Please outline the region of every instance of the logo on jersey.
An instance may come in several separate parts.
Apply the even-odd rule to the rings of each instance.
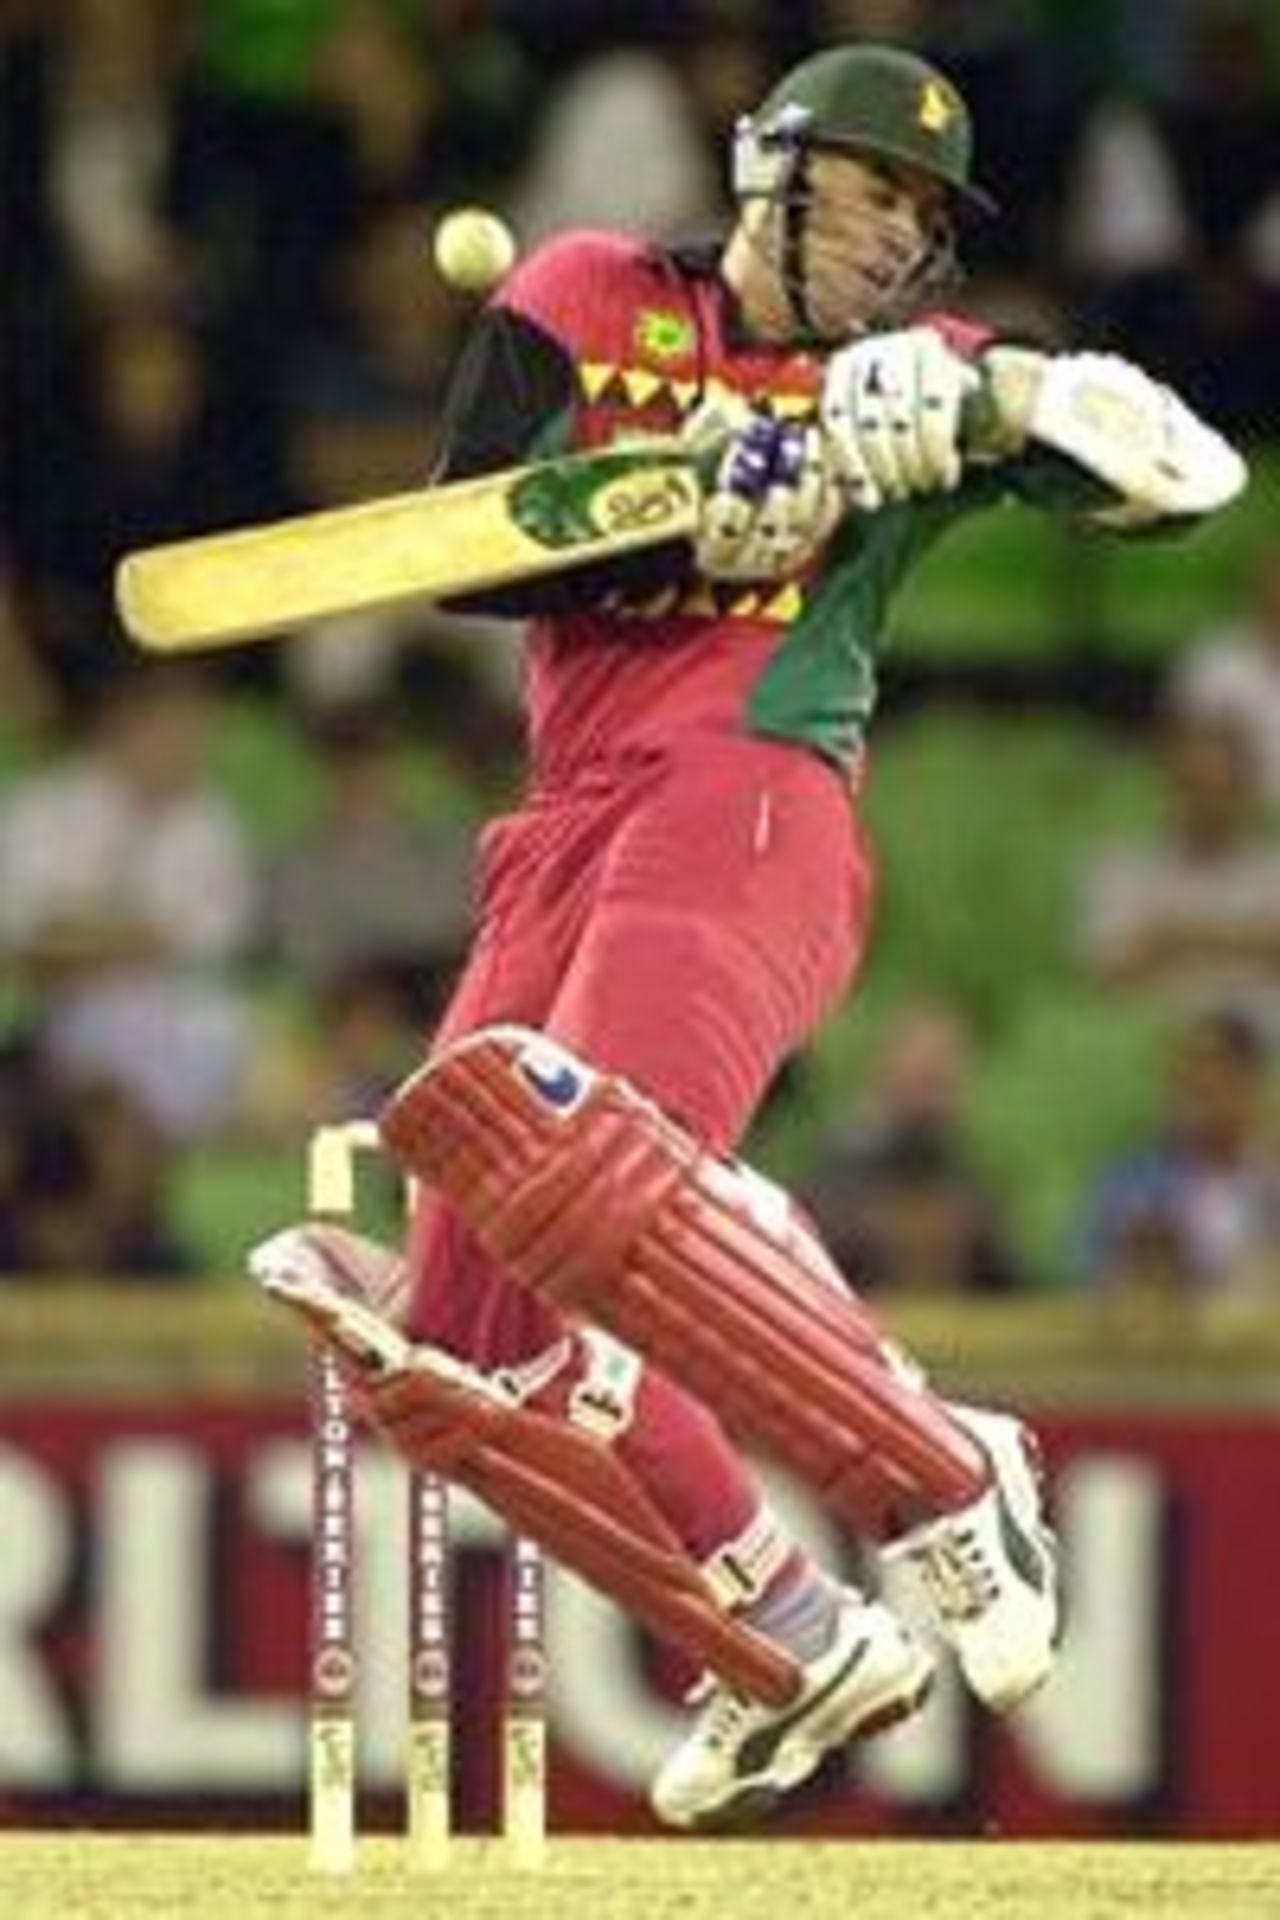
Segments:
[[[530,1088],[544,1103],[566,1118],[585,1100],[592,1083],[592,1076],[572,1063],[566,1056],[545,1042],[528,1046],[515,1060],[515,1069]]]
[[[686,315],[666,309],[642,309],[638,315],[635,326],[635,344],[640,353],[658,360],[670,360],[686,357],[694,351],[695,339],[693,323]]]

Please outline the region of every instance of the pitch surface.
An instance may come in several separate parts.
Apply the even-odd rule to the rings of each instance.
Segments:
[[[543,1871],[516,1875],[490,1841],[456,1841],[447,1873],[415,1879],[405,1873],[403,1847],[393,1839],[365,1839],[354,1879],[324,1882],[307,1873],[302,1842],[286,1837],[61,1834],[0,1833],[0,1907],[6,1920],[270,1920],[396,1920],[444,1914],[451,1920],[717,1920],[1004,1920],[1273,1920],[1280,1912],[1280,1846],[1012,1843],[854,1843],[568,1840],[553,1842]]]

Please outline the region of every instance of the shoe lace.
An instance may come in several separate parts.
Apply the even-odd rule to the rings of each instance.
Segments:
[[[999,1595],[999,1579],[981,1539],[972,1527],[962,1524],[950,1529],[919,1549],[918,1557],[925,1582],[942,1618],[953,1621],[967,1621],[980,1617]]]
[[[720,1684],[711,1693],[703,1712],[699,1733],[702,1743],[716,1751],[731,1751],[738,1744],[744,1724],[754,1711],[753,1703],[747,1698]]]

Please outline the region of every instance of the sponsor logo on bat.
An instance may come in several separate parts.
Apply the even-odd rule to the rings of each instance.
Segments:
[[[653,529],[678,518],[690,501],[693,482],[689,474],[669,469],[638,472],[603,486],[592,502],[592,516],[603,531],[624,534],[643,529]]]
[[[545,547],[562,551],[608,538],[660,532],[668,524],[679,531],[681,521],[696,505],[699,490],[696,474],[677,457],[634,446],[557,460],[529,473],[513,486],[507,504],[512,519],[525,535]]]

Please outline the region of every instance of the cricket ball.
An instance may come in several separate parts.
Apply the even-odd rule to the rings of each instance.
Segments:
[[[435,230],[433,252],[436,267],[445,281],[458,290],[470,293],[486,293],[513,267],[517,253],[516,243],[509,227],[493,212],[477,207],[464,207],[451,212],[441,220]]]

